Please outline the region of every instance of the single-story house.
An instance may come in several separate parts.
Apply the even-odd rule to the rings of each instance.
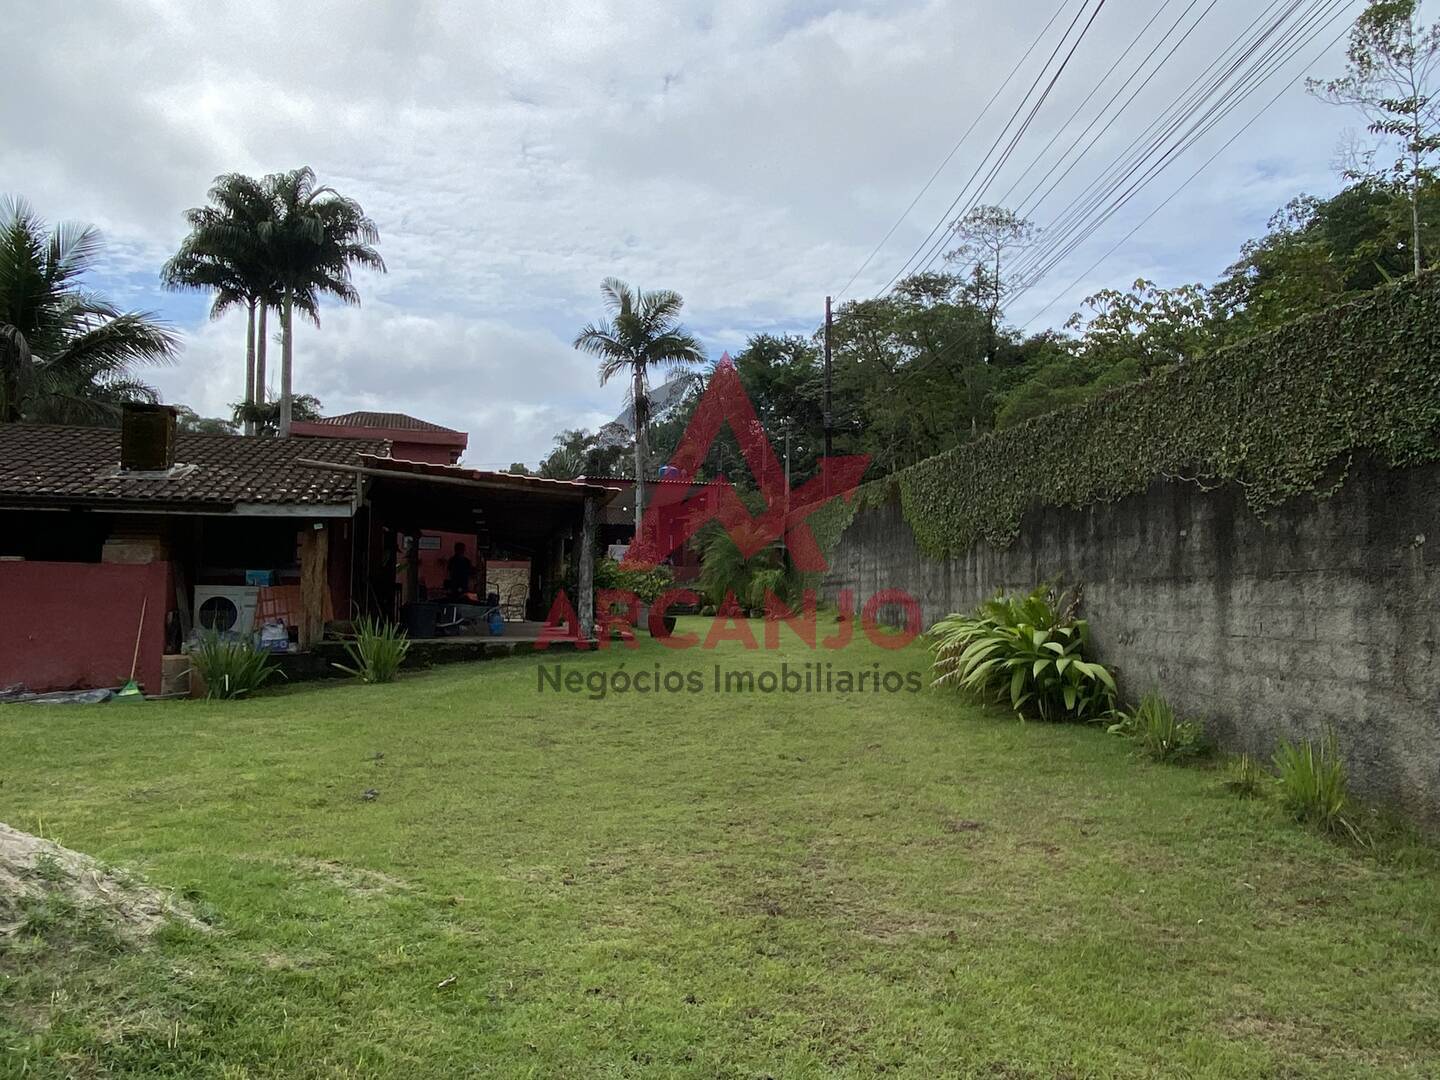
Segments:
[[[365,613],[397,618],[395,538],[434,529],[461,533],[531,554],[535,607],[564,580],[566,564],[577,566],[577,634],[592,632],[588,559],[576,557],[593,549],[598,511],[616,492],[598,484],[545,480],[395,459],[390,439],[293,436],[287,439],[179,432],[167,406],[127,408],[120,429],[0,423],[0,689],[16,684],[35,690],[117,686],[134,670],[146,693],[162,693],[165,670],[187,667],[178,654],[196,626],[227,631],[238,622],[284,620],[301,651],[320,640],[327,622]]]

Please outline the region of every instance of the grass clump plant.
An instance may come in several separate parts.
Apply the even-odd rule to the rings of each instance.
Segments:
[[[252,694],[269,680],[277,671],[277,665],[270,654],[260,649],[249,639],[226,638],[213,631],[204,635],[190,652],[192,670],[199,674],[205,685],[205,698],[213,700],[233,700]]]
[[[1140,752],[1157,762],[1175,762],[1200,756],[1208,751],[1208,744],[1201,726],[1197,722],[1181,720],[1167,700],[1156,691],[1146,694],[1139,705],[1109,727],[1109,732],[1133,739]]]
[[[1353,823],[1353,811],[1348,791],[1347,772],[1332,729],[1318,741],[1302,740],[1298,743],[1282,742],[1274,757],[1282,804],[1295,819],[1328,834],[1346,835],[1360,843],[1363,837]]]
[[[333,666],[368,684],[380,684],[394,681],[411,645],[405,630],[394,624],[367,616],[356,622],[354,639],[345,643],[345,649],[352,662],[350,666],[337,663]]]

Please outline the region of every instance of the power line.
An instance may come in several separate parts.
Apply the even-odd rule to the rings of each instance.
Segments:
[[[1113,255],[1142,228],[1179,195],[1292,88],[1307,71],[1325,57],[1349,31],[1348,23],[1296,76],[1285,83],[1278,92],[1172,192],[1133,227],[1104,254],[1026,322],[1022,329],[1026,330],[1098,267]]]
[[[1063,60],[1050,79],[1043,92],[1032,107],[1017,131],[1013,135],[997,161],[992,164],[981,186],[974,192],[966,203],[965,208],[956,214],[955,209],[962,199],[965,189],[958,195],[933,231],[931,235],[956,217],[961,217],[976,205],[998,173],[1007,163],[1015,148],[1030,126],[1052,91],[1077,50],[1103,8],[1106,0],[1099,0],[1093,12]],[[927,252],[923,264],[918,264],[912,273],[923,273],[932,265],[939,256],[950,233],[946,230],[938,236]],[[989,159],[988,153],[977,169],[977,175]],[[888,292],[900,275],[899,274],[885,287]],[[1003,129],[995,145],[1005,134]],[[1020,109],[1024,107],[1025,102],[1021,101]],[[1045,75],[1042,69],[1041,78]],[[1060,45],[1065,44],[1063,38]]]
[[[1041,250],[1024,260],[1016,272],[1021,274],[1043,261],[1045,249],[1054,250],[1064,239],[1094,208],[1101,205],[1140,171],[1145,164],[1210,96],[1221,91],[1234,75],[1240,59],[1278,29],[1303,0],[1272,0],[1268,9],[1262,10],[1240,35],[1203,70],[1101,170],[1096,180],[1073,198],[1047,228],[1048,237]],[[1285,3],[1291,5],[1257,37],[1250,38],[1251,31]],[[1117,122],[1124,113],[1124,107],[1091,142],[1090,147]],[[1039,205],[1052,194],[1059,182],[1057,177],[1033,205]]]
[[[971,185],[978,177],[986,162],[1004,138],[1006,132],[1014,123],[1024,109],[1026,103],[1043,81],[1045,73],[1058,55],[1084,13],[1089,0],[1082,0],[1073,18],[1039,73],[975,170],[950,205],[917,248],[880,291],[879,295],[889,292],[891,288],[907,271],[911,264],[927,246],[936,233],[948,223],[955,208]],[[1100,0],[1101,6],[1106,1]]]
[[[1221,69],[1202,89],[1184,93],[1160,120],[1161,128],[1136,154],[1130,150],[1147,138],[1148,131],[1135,140],[1106,172],[1100,185],[1072,201],[1049,231],[1047,240],[1025,256],[1014,272],[1029,287],[1124,206],[1149,183],[1283,67],[1349,0],[1315,0],[1294,25],[1285,25],[1304,0],[1293,0],[1290,7],[1231,59],[1221,56]],[[1286,32],[1277,44],[1266,47],[1265,42],[1284,28]],[[1192,86],[1206,79],[1208,70]]]
[[[1062,13],[1069,0],[1062,0],[1054,13],[977,115],[906,208],[844,285],[835,294],[835,301],[840,300],[859,276],[868,266],[938,178],[1019,71]]]
[[[1059,176],[1053,174],[1095,127],[1181,24],[1200,0],[1192,0],[1171,25],[1164,32],[1137,66],[1090,121],[1048,172],[1038,170],[1037,166],[1067,127],[1080,116],[1088,102],[1134,49],[1144,34],[1171,2],[1166,0],[1117,59],[1106,74],[1066,121],[1058,127],[1047,144],[997,201],[1003,206],[1024,177],[1031,172],[1039,172],[1039,178],[1016,210],[1017,216],[1024,217],[1033,197],[1048,178],[1052,180],[1046,196],[1077,166],[1102,135],[1109,130],[1109,124],[1102,128]],[[1114,123],[1145,87],[1175,54],[1220,0],[1210,0],[1209,4],[1176,41],[1162,60],[1156,64],[1110,121]],[[1044,195],[1035,204],[1043,201]]]
[[[1121,191],[1118,184],[1098,200],[1092,200],[1084,211],[1070,222],[1048,249],[1029,259],[1019,274],[1026,275],[1024,285],[1011,301],[1022,295],[1067,257],[1126,205],[1147,185],[1169,168],[1186,150],[1206,135],[1257,91],[1340,16],[1351,0],[1317,0],[1280,44],[1263,55],[1171,144],[1161,156],[1146,165],[1138,177],[1131,173],[1129,186]]]
[[[1226,49],[1219,59],[1197,77],[1161,117],[1162,126],[1165,119],[1181,102],[1185,105],[1171,118],[1167,133],[1177,131],[1211,95],[1222,90],[1219,100],[1195,121],[1182,139],[1160,159],[1158,169],[1154,167],[1108,212],[1113,213],[1124,205],[1144,184],[1149,182],[1173,162],[1177,149],[1181,152],[1211,130],[1239,105],[1263,85],[1307,44],[1334,22],[1354,0],[1317,0],[1295,25],[1290,28],[1290,33],[1279,45],[1262,54],[1261,59],[1248,68],[1237,83],[1233,77],[1239,69],[1233,59],[1226,69],[1226,57],[1239,47],[1239,59],[1247,58],[1293,14],[1303,0],[1296,0],[1284,14],[1284,18],[1248,45],[1244,44],[1246,35],[1284,0],[1277,1],[1253,21],[1232,46]],[[1315,59],[1281,87],[1274,97],[1243,125],[1175,191],[1113,248],[1085,273],[1089,273],[1183,190],[1263,115],[1298,79],[1308,68],[1321,59],[1344,34],[1344,30]],[[929,361],[901,374],[891,390],[898,390],[913,379],[954,355],[954,348],[935,353]],[[1226,72],[1221,78],[1212,80],[1208,89],[1197,97],[1189,92],[1218,66]],[[1166,142],[1163,136],[1158,143],[1153,141],[1139,157],[1140,164],[1151,154],[1151,149]],[[1021,295],[1038,281],[1037,277],[1027,283]],[[1063,293],[1042,310],[1047,310],[1063,297]],[[1119,156],[1128,161],[1130,147]],[[1038,314],[1026,323],[1025,330],[1038,318]],[[1131,145],[1144,140],[1144,132]],[[1157,125],[1153,121],[1146,133]],[[1082,274],[1071,287],[1086,276]],[[1107,169],[1104,174],[1109,175],[1113,170]]]

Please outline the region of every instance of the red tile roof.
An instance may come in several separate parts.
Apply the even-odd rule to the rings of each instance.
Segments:
[[[339,415],[321,418],[310,422],[320,424],[347,427],[362,427],[455,434],[465,433],[400,413],[357,411]]]
[[[273,438],[179,432],[176,436],[176,466],[167,477],[127,477],[119,472],[120,430],[54,425],[0,424],[0,503],[19,504],[180,504],[232,506],[237,503],[315,506],[348,504],[355,495],[354,476],[321,471],[295,463],[302,458],[357,465],[361,455],[389,454],[389,442],[378,439]]]

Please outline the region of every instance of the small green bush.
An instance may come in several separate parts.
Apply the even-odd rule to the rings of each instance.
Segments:
[[[369,684],[388,683],[394,681],[402,663],[408,653],[411,643],[404,630],[394,624],[367,617],[355,623],[355,639],[345,644],[345,649],[352,661],[352,666],[335,663],[335,667]]]
[[[204,680],[207,699],[218,700],[236,699],[253,693],[276,673],[278,667],[271,654],[259,649],[249,639],[229,639],[213,631],[202,636],[190,652],[191,667]]]
[[[1257,760],[1247,753],[1242,753],[1227,764],[1225,786],[1233,793],[1242,798],[1257,798],[1264,794],[1268,786],[1274,779]]]
[[[653,604],[673,584],[673,572],[667,567],[661,566],[645,569],[624,568],[615,559],[601,558],[595,564],[594,585],[596,589],[620,590],[632,593],[645,605]]]
[[[1207,745],[1202,728],[1194,722],[1180,720],[1167,700],[1155,691],[1145,696],[1137,707],[1109,728],[1110,732],[1133,739],[1142,753],[1159,762],[1172,762],[1201,755],[1207,751]]]
[[[1116,688],[1114,678],[1106,667],[1086,658],[1090,649],[1089,628],[1084,620],[1073,618],[1076,603],[1043,586],[1023,598],[996,596],[971,616],[951,615],[930,630],[936,686],[953,685],[1010,704],[1019,716],[1034,715],[1045,720],[1093,721],[1113,711]]]
[[[1350,803],[1346,768],[1339,752],[1333,731],[1327,731],[1321,741],[1302,740],[1298,745],[1287,741],[1282,742],[1274,757],[1282,803],[1297,820],[1329,834],[1347,834],[1358,842],[1362,838],[1350,820]]]

